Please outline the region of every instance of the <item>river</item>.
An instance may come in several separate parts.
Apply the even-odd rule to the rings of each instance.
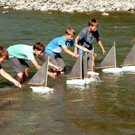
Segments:
[[[47,86],[55,88],[53,92],[45,94],[40,94],[32,92],[26,82],[21,90],[14,87],[13,84],[0,77],[0,134],[5,135],[76,135],[135,135],[135,74],[133,73],[128,74],[126,73],[120,75],[106,74],[101,71],[99,68],[97,71],[100,75],[101,82],[93,83],[85,87],[70,87],[66,85],[66,76],[59,76],[55,79],[49,78]],[[0,45],[6,47],[6,48],[12,45],[20,43],[25,44],[32,45],[36,42],[40,41],[46,46],[53,38],[64,35],[65,29],[70,26],[76,30],[76,36],[80,31],[80,30],[88,25],[89,18],[97,18],[99,22],[99,33],[105,49],[108,52],[115,42],[116,43],[117,59],[117,66],[119,67],[123,62],[126,56],[135,42],[135,14],[128,12],[110,12],[108,16],[104,16],[99,12],[93,12],[88,14],[84,13],[69,13],[51,12],[29,11],[21,11],[9,10],[9,14],[3,14],[3,9],[0,9]],[[62,55],[67,67],[67,74],[70,72],[75,61],[76,60],[64,52],[63,51]],[[94,41],[93,45],[97,54],[96,61],[96,66],[100,64],[104,57],[98,44]],[[14,77],[16,75],[6,60],[2,65],[3,68]],[[30,63],[30,78],[37,71]],[[73,51],[74,48],[69,48]],[[41,65],[42,63],[37,59]]]

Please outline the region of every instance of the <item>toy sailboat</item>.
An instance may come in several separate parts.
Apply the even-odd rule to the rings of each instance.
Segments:
[[[35,86],[30,86],[30,88],[34,91],[32,92],[43,93],[41,94],[45,93],[55,90],[52,88],[47,87],[48,73],[48,68],[49,56],[41,67],[35,74],[29,82],[28,84],[33,85]]]
[[[125,59],[122,65],[122,71],[125,72],[130,71],[131,72],[135,72],[135,45],[133,45],[133,46],[128,54]]]
[[[118,68],[116,65],[116,54],[115,43],[115,41],[113,46],[105,57],[104,59],[98,68],[103,68],[102,71],[102,72],[106,73],[110,73],[117,74],[122,73],[122,68]]]
[[[99,73],[93,71],[93,60],[94,48],[93,49],[91,52],[91,53],[84,54],[87,56],[85,56],[88,61],[87,66],[88,67],[87,70],[87,75],[97,75],[98,77]]]
[[[84,53],[83,57],[81,54],[79,57],[73,67],[71,72],[67,77],[66,83],[69,85],[83,85],[90,84],[92,82],[96,81],[96,77],[93,76],[97,76],[100,74],[92,71],[91,72],[89,71],[88,73],[88,69],[91,69],[93,67],[92,62],[90,62],[90,64],[87,63],[90,61],[93,61],[92,57],[90,57],[90,60],[88,60],[88,55],[94,56],[92,55],[94,54],[88,53],[90,54]]]

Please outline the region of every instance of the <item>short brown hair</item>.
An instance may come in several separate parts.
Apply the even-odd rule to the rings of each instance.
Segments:
[[[75,30],[72,28],[67,28],[65,32],[65,34],[71,35],[75,35]]]
[[[90,25],[93,26],[98,26],[99,25],[97,20],[94,18],[93,18],[89,21],[88,25],[89,23],[89,27]]]
[[[9,54],[6,48],[5,48],[1,46],[0,47],[0,57],[6,56],[5,57],[5,59],[9,58]]]
[[[34,44],[33,49],[33,50],[38,49],[36,50],[40,51],[44,52],[45,48],[43,44],[40,42],[38,42]]]

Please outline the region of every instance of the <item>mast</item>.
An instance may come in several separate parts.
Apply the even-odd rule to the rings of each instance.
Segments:
[[[48,76],[48,66],[46,68],[46,73],[47,71],[45,81],[45,85],[47,88]],[[49,61],[49,55],[46,60],[47,62],[47,66]]]
[[[116,64],[116,47],[115,49],[116,45],[114,41],[114,57],[115,69],[117,65]]]
[[[80,78],[82,79],[83,78],[82,71],[82,67],[83,69],[82,64],[82,51],[81,49],[80,57],[80,61],[79,65],[80,69]]]
[[[93,60],[94,48],[93,49],[91,53],[92,53],[92,72],[93,70]]]

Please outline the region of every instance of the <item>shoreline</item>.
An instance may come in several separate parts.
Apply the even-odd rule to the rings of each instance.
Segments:
[[[32,11],[30,10],[47,11],[54,11],[67,12],[71,13],[76,12],[82,12],[80,13],[87,12],[97,11],[102,12],[119,11],[130,11],[134,12],[135,10],[135,0],[99,0],[82,0],[84,1],[78,0],[18,0],[0,0],[0,7],[4,9],[8,9],[23,10]]]

